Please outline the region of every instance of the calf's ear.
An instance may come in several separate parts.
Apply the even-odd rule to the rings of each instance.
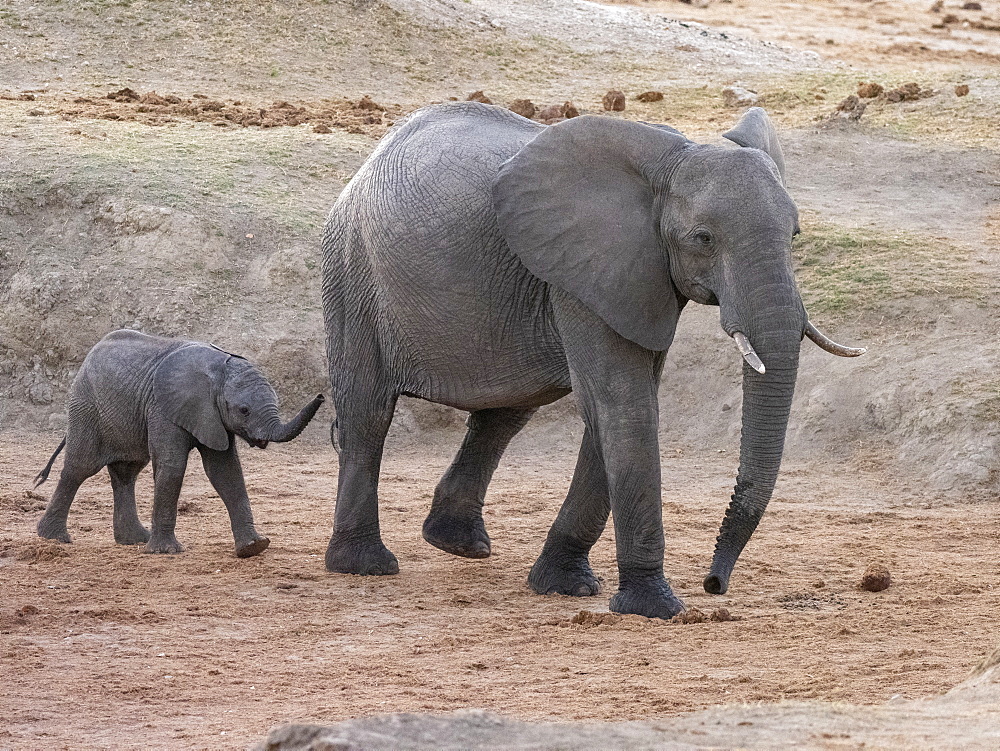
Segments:
[[[208,345],[193,343],[181,347],[166,357],[154,373],[153,390],[156,404],[172,422],[192,434],[197,441],[211,449],[221,451],[228,449],[230,442],[229,435],[218,409],[217,402],[225,381],[225,365],[229,355],[223,351]]]

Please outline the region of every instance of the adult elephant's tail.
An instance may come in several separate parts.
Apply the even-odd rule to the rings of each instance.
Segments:
[[[45,467],[36,475],[34,488],[37,488],[46,481],[53,465],[57,457],[66,445],[66,440],[65,436],[59,445],[51,456]]]

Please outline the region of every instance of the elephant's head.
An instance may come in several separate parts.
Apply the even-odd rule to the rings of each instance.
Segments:
[[[325,399],[319,394],[286,424],[280,419],[276,394],[259,369],[243,358],[228,353],[208,344],[190,343],[174,351],[161,362],[154,375],[154,395],[158,406],[172,421],[192,434],[197,441],[211,449],[221,451],[230,448],[230,433],[242,437],[251,445],[264,449],[270,441],[280,442],[289,441],[300,435]]]
[[[672,129],[602,117],[578,117],[545,129],[503,166],[493,191],[501,229],[512,249],[535,276],[577,297],[622,336],[653,351],[670,347],[681,308],[690,300],[720,307],[720,322],[745,358],[740,465],[735,490],[720,531],[705,591],[725,593],[733,566],[759,522],[772,493],[779,469],[803,334],[837,354],[853,356],[864,352],[835,345],[809,323],[794,279],[790,252],[793,235],[799,231],[797,209],[784,187],[784,162],[776,134],[764,110],[755,107],[724,137],[746,148],[696,145]]]

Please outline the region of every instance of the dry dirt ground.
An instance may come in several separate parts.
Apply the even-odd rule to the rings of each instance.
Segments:
[[[273,544],[260,558],[236,560],[223,508],[199,472],[189,472],[177,534],[188,550],[179,557],[149,556],[111,540],[111,491],[103,475],[85,484],[70,516],[71,546],[37,540],[32,530],[44,502],[26,492],[36,464],[58,437],[25,436],[23,445],[7,439],[0,450],[0,568],[3,592],[0,623],[5,682],[0,747],[242,747],[285,720],[329,723],[370,714],[482,708],[522,719],[613,721],[663,718],[717,704],[819,698],[863,704],[932,696],[951,688],[995,645],[1000,599],[998,511],[995,503],[933,505],[899,493],[892,478],[870,473],[840,474],[794,463],[786,469],[765,522],[742,559],[728,595],[714,598],[699,591],[734,470],[728,456],[664,457],[667,572],[688,606],[707,613],[725,606],[736,621],[674,624],[634,616],[574,619],[581,610],[604,613],[615,583],[613,533],[606,533],[592,555],[607,590],[593,599],[534,596],[524,579],[569,484],[574,456],[557,448],[574,440],[567,430],[520,435],[498,471],[485,507],[495,555],[484,562],[456,559],[422,542],[419,532],[434,484],[448,462],[451,447],[398,442],[389,450],[381,484],[383,536],[402,562],[400,576],[376,579],[329,575],[322,568],[336,474],[332,448],[303,445],[243,453],[258,522]],[[856,584],[870,562],[883,562],[893,573],[893,585],[881,593],[860,592]],[[149,477],[143,475],[141,514],[148,519]]]
[[[0,748],[243,748],[284,722],[332,723],[375,714],[484,708],[519,720],[713,722],[687,712],[733,703],[823,700],[884,707],[859,714],[910,729],[910,702],[935,697],[959,683],[996,644],[1000,609],[1000,384],[995,340],[1000,272],[999,2],[983,0],[981,12],[929,0],[597,3],[560,0],[289,0],[283,3],[11,0],[0,13]],[[616,584],[612,530],[593,551],[606,591],[588,600],[536,597],[524,581],[569,483],[581,430],[570,399],[543,411],[511,447],[495,478],[485,509],[495,554],[486,561],[457,560],[425,544],[418,534],[434,485],[461,439],[461,414],[409,401],[397,413],[381,480],[383,535],[402,563],[398,577],[361,579],[326,574],[322,561],[332,516],[337,461],[325,438],[327,410],[295,445],[243,452],[255,512],[273,546],[257,559],[236,560],[222,504],[192,467],[177,532],[188,550],[179,557],[151,557],[112,543],[107,475],[86,483],[70,515],[71,546],[38,541],[33,530],[55,478],[32,495],[31,480],[60,439],[66,389],[91,343],[117,326],[210,340],[260,361],[288,405],[325,388],[318,292],[318,233],[331,202],[395,118],[425,104],[484,90],[498,104],[524,97],[595,112],[611,86],[628,94],[627,118],[671,123],[697,139],[715,140],[741,113],[724,105],[720,88],[735,82],[755,90],[782,130],[792,195],[803,210],[803,234],[793,252],[810,315],[838,338],[869,345],[870,354],[848,363],[806,346],[779,489],[724,598],[699,591],[733,480],[739,428],[739,364],[712,308],[686,310],[667,363],[661,397],[667,572],[686,603],[708,615],[725,607],[736,620],[681,624],[606,614]],[[864,80],[892,87],[914,80],[931,95],[909,103],[872,99],[860,122],[831,121],[834,107]],[[866,739],[851,728],[815,729],[788,713],[783,721],[806,747],[854,747]],[[873,561],[889,566],[894,584],[879,594],[857,589],[862,570]],[[929,723],[941,732],[976,707],[959,691]],[[720,746],[740,744],[751,730],[737,721],[710,737]],[[907,748],[929,735],[867,736],[869,744]],[[148,519],[150,476],[140,479],[140,513]],[[662,102],[636,103],[635,93],[664,90]]]

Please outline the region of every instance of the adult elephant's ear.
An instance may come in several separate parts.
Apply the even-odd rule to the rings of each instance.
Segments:
[[[503,165],[492,189],[501,231],[513,251],[532,274],[578,298],[623,337],[651,350],[666,350],[672,340],[680,308],[679,296],[670,278],[668,256],[659,235],[658,198],[666,192],[670,167],[687,140],[678,134],[642,124],[598,116],[580,116],[546,128]]]
[[[217,407],[217,399],[224,385],[226,360],[230,357],[227,353],[208,345],[192,343],[182,346],[166,357],[155,371],[153,383],[154,398],[158,406],[171,421],[193,435],[198,442],[212,449],[220,452],[229,448],[229,434],[223,423]]]
[[[743,147],[756,148],[768,154],[774,162],[778,170],[783,184],[786,184],[785,175],[785,166],[782,149],[775,129],[765,110],[759,107],[753,107],[748,110],[734,128],[724,133],[723,137]]]

